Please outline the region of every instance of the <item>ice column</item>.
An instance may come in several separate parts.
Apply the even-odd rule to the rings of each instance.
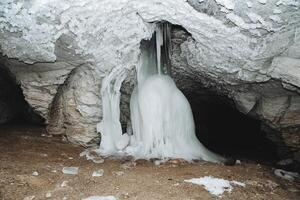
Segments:
[[[156,29],[155,34],[150,41],[142,41],[141,48],[140,64],[136,67],[137,75],[137,83],[132,94],[130,102],[131,121],[133,133],[132,135],[124,134],[122,132],[120,121],[120,91],[121,85],[127,74],[125,69],[122,66],[114,68],[110,74],[104,78],[101,91],[103,107],[103,118],[102,122],[98,124],[97,128],[101,135],[100,153],[104,155],[131,155],[137,159],[141,158],[145,159],[156,158],[164,160],[172,158],[182,158],[191,161],[200,159],[213,162],[223,162],[224,158],[211,152],[202,145],[198,140],[195,133],[195,126],[191,108],[189,103],[181,91],[176,86],[171,77],[165,74],[170,68],[168,60],[168,42],[170,33],[166,33],[170,27],[159,24]]]

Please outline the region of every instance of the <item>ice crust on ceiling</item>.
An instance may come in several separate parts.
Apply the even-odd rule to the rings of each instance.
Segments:
[[[9,57],[18,59],[28,63],[41,62],[54,62],[60,55],[56,53],[56,42],[61,36],[66,35],[72,38],[73,42],[64,48],[75,51],[75,56],[88,55],[89,61],[93,62],[99,70],[108,72],[116,66],[132,67],[138,63],[139,47],[139,42],[152,36],[153,26],[148,22],[160,21],[164,20],[183,27],[192,35],[193,41],[187,42],[184,47],[192,53],[189,62],[197,62],[198,66],[209,72],[227,74],[229,76],[220,76],[225,81],[233,84],[243,82],[259,82],[268,80],[273,76],[268,73],[271,66],[269,60],[286,50],[297,38],[295,34],[300,24],[299,4],[295,1],[289,0],[271,0],[262,5],[256,0],[246,2],[238,0],[215,0],[215,4],[221,9],[227,9],[226,13],[213,16],[199,12],[184,0],[120,0],[116,1],[108,0],[99,1],[95,0],[80,0],[76,1],[64,0],[45,0],[41,1],[29,0],[2,0],[0,4],[0,38],[1,52]],[[273,9],[283,10],[283,12],[274,14]],[[199,5],[205,4],[207,1],[199,1]],[[251,2],[251,9],[246,5]],[[198,56],[202,57],[199,63]]]

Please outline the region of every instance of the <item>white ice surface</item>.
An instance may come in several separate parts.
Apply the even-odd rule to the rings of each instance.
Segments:
[[[243,187],[245,187],[245,184],[240,182],[234,181],[230,181],[222,179],[216,178],[209,176],[204,176],[206,177],[198,178],[194,178],[187,180],[184,181],[190,183],[191,183],[203,186],[210,194],[221,197],[220,196],[225,192],[231,192],[233,188],[233,185],[237,185]]]

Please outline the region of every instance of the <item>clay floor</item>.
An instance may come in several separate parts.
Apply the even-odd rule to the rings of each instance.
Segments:
[[[257,200],[262,199],[269,200],[300,199],[300,185],[279,179],[273,175],[273,168],[248,161],[242,161],[240,165],[230,166],[200,162],[192,164],[174,161],[158,166],[149,161],[137,161],[135,166],[132,161],[124,160],[112,160],[106,159],[103,164],[96,164],[78,155],[85,149],[83,147],[73,146],[58,137],[47,137],[43,128],[21,127],[0,127],[0,200],[10,200],[37,199],[58,199],[79,200],[94,195],[112,195],[121,200],[125,199],[144,200],[208,200],[212,199],[237,200]],[[214,197],[201,186],[183,182],[187,179],[196,178],[210,175],[228,180],[235,180],[245,183],[246,187],[234,187],[231,193],[226,193],[221,197]],[[67,175],[62,173],[62,167],[79,167],[79,175]],[[101,177],[92,177],[92,172],[99,169],[103,169],[105,174]],[[32,175],[34,171],[38,172],[37,176]]]

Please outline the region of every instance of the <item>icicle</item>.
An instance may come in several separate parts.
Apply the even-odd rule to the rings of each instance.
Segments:
[[[161,68],[161,48],[163,45],[163,33],[160,27],[161,26],[157,26],[156,31],[156,52],[157,62],[157,66],[158,74],[160,75],[162,71]]]

